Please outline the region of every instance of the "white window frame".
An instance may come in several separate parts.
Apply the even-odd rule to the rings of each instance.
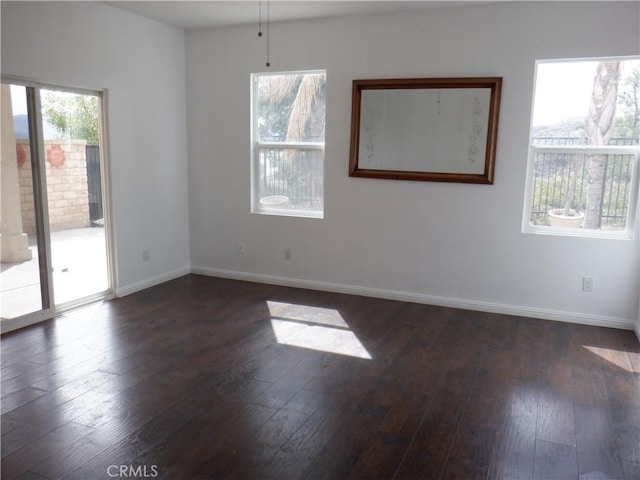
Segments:
[[[324,218],[324,202],[325,166],[324,157],[326,138],[326,112],[325,115],[325,142],[264,142],[257,139],[258,125],[258,98],[257,89],[258,79],[265,76],[318,74],[327,75],[326,69],[290,71],[251,73],[251,212],[257,214],[313,218]],[[322,156],[322,206],[320,210],[307,210],[291,208],[270,208],[261,206],[257,190],[260,172],[259,158],[261,149],[313,151],[320,152]]]
[[[531,116],[529,127],[529,143],[522,220],[522,233],[575,237],[633,240],[638,209],[639,170],[640,156],[640,145],[630,146],[573,146],[551,145],[533,145],[533,115],[534,115],[538,68],[539,64],[579,62],[583,61],[628,60],[637,59],[637,56],[625,57],[583,58],[543,60],[536,60],[533,86]],[[626,230],[597,230],[577,228],[564,228],[541,225],[534,225],[530,224],[530,218],[533,201],[533,179],[536,156],[537,152],[554,153],[601,154],[634,154],[634,159],[632,164],[630,196],[627,211]]]

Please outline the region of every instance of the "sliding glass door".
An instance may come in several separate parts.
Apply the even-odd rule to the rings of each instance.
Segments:
[[[1,181],[0,200],[1,210],[0,225],[1,295],[2,321],[47,309],[51,306],[48,286],[46,249],[42,248],[43,237],[38,232],[36,214],[40,217],[42,212],[37,210],[36,196],[41,191],[33,185],[39,182],[37,164],[32,163],[30,154],[36,138],[30,134],[29,121],[27,106],[27,89],[22,86],[1,84],[1,126],[2,136],[0,177]]]
[[[48,203],[47,202],[52,263],[54,300],[56,305],[61,305],[104,292],[108,287],[106,243],[100,184],[101,175],[99,157],[100,133],[99,96],[42,89],[41,93],[42,119],[47,128],[43,129]]]
[[[2,169],[0,252],[2,268],[0,282],[2,329],[4,331],[48,317],[65,308],[106,296],[111,289],[106,230],[108,226],[103,188],[104,181],[101,145],[101,94],[97,92],[80,92],[63,89],[2,83]]]

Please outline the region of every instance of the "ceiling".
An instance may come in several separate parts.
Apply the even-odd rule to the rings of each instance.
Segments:
[[[164,23],[187,30],[193,29],[257,23],[261,8],[263,21],[266,17],[267,3],[271,22],[365,14],[374,14],[452,6],[475,3],[489,3],[481,0],[469,1],[432,1],[428,0],[400,1],[359,1],[355,0],[333,1],[300,0],[296,1],[278,0],[271,1],[263,0],[237,0],[233,1],[107,1],[103,3]]]

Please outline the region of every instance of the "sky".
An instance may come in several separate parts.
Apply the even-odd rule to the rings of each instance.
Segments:
[[[570,61],[539,63],[537,69],[534,108],[532,123],[534,127],[552,125],[566,119],[577,117],[586,118],[588,112],[598,61]],[[623,76],[625,68],[640,64],[640,60],[626,60],[623,65]]]
[[[27,110],[25,88],[21,86],[11,85],[11,94],[13,113],[14,117],[16,115],[27,114]]]
[[[27,115],[26,87],[23,86],[11,85],[10,84],[11,92],[12,113],[14,117],[18,115]],[[45,139],[52,138],[57,138],[58,133],[56,128],[52,126],[49,122],[44,120],[43,132]],[[23,125],[23,131],[27,132],[26,128],[26,123],[22,124],[16,124],[16,134],[18,134],[19,127],[17,125]],[[25,135],[29,134],[23,133]]]
[[[572,117],[586,117],[588,112],[594,77],[598,62],[578,62],[564,63],[556,62],[552,63],[539,63],[537,68],[535,98],[533,117],[533,127],[551,125]]]

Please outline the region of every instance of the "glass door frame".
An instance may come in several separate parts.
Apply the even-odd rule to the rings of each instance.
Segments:
[[[40,310],[4,320],[0,324],[0,333],[5,333],[50,319],[66,311],[101,300],[114,298],[114,288],[116,276],[112,222],[110,176],[107,141],[107,90],[91,90],[73,87],[66,87],[32,81],[10,76],[3,75],[0,79],[3,84],[22,86],[26,90],[32,170],[38,259],[42,305]],[[107,290],[66,303],[56,305],[54,301],[51,232],[47,205],[48,201],[45,167],[45,153],[41,103],[41,94],[42,89],[95,96],[99,98],[98,116],[99,120],[99,144],[102,197],[107,269]]]

